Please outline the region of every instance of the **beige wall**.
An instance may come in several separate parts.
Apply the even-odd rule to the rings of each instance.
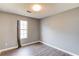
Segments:
[[[65,50],[79,55],[79,8],[75,8],[75,9],[70,10],[56,15],[45,18],[41,20],[41,40],[47,43],[52,45],[53,47],[53,45],[60,48]]]
[[[30,18],[17,15],[7,13],[1,12],[0,13],[0,50],[3,49],[4,49],[17,46],[17,20],[24,20],[28,21],[28,38],[23,40],[22,39],[22,44],[25,44],[31,42],[38,41],[40,39],[39,36],[39,20]]]

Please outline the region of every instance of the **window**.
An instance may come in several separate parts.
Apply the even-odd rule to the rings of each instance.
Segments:
[[[27,21],[25,21],[21,20],[20,23],[20,39],[24,39],[27,38],[27,25],[28,27]]]

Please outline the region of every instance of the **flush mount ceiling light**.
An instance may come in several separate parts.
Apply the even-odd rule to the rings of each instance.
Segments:
[[[37,4],[35,4],[32,6],[32,10],[38,12],[36,11],[40,11],[42,9],[41,5]]]

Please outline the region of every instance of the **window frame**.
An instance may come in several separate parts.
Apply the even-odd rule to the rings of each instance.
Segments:
[[[25,20],[20,20],[19,23],[20,24],[19,32],[20,31],[20,38],[22,40],[22,39],[27,39],[28,38],[28,21]],[[21,23],[21,21],[26,22],[26,26],[23,27],[27,27],[23,29],[21,28],[22,25]],[[22,34],[21,31],[23,31],[24,30],[26,33],[24,33]],[[26,35],[24,38],[22,37],[23,35]],[[21,35],[22,35],[22,36]]]

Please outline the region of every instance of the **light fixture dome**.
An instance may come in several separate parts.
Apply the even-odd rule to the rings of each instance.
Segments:
[[[33,11],[40,11],[42,7],[40,7],[42,6],[38,4],[34,4],[32,7]]]

